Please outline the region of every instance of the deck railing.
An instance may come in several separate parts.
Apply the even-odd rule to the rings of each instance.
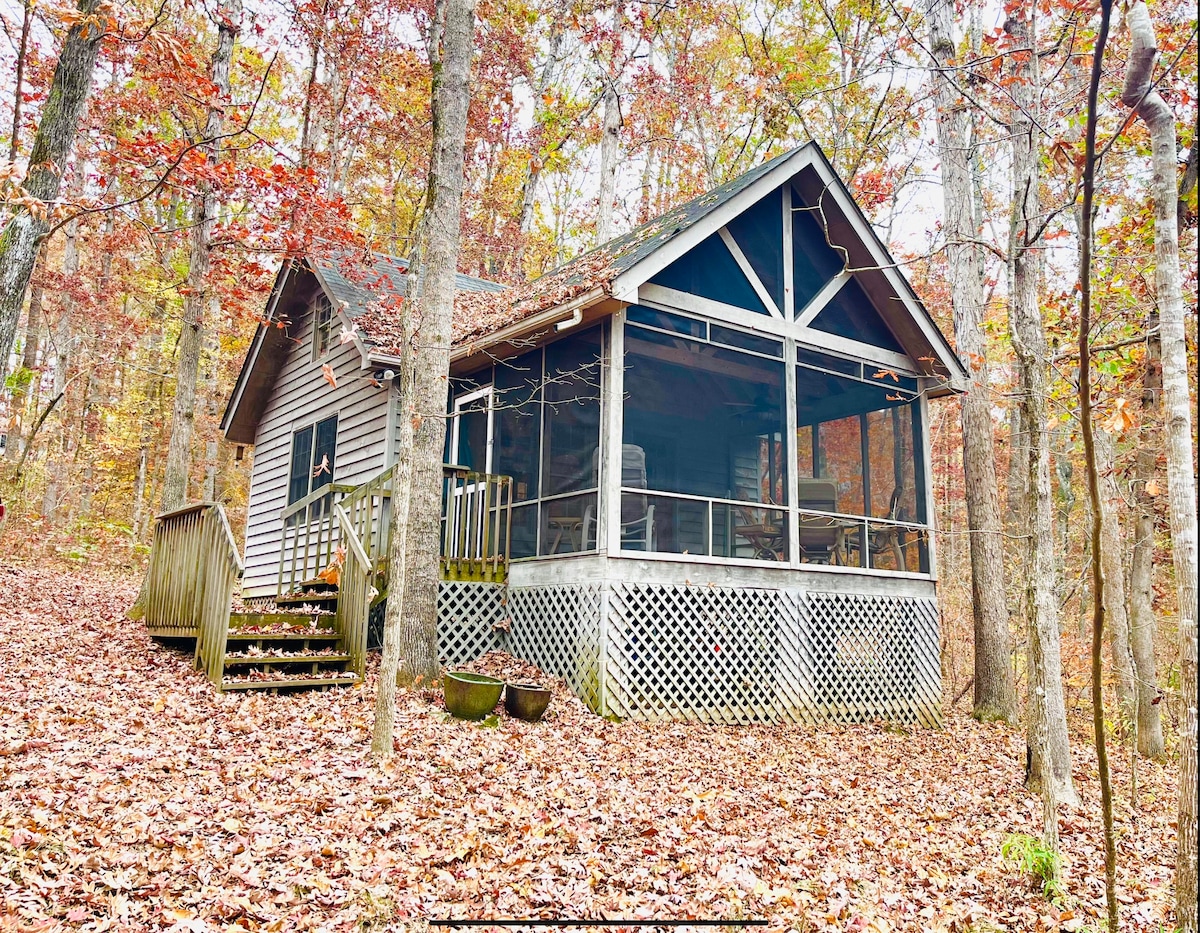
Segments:
[[[512,481],[510,476],[475,472],[461,467],[446,464],[443,469],[443,501],[441,566],[444,579],[486,582],[502,582],[507,579],[508,559],[511,535]]]
[[[215,684],[221,681],[226,644],[226,634],[233,589],[242,570],[242,562],[222,506],[206,501],[157,516],[141,609],[149,635],[163,637],[190,637],[196,639],[195,662]]]
[[[296,591],[333,562],[341,548],[348,566],[352,548],[345,529],[352,530],[372,579],[367,589],[375,587],[375,577],[385,574],[390,533],[391,507],[395,471],[393,465],[358,486],[335,483],[326,485],[281,511],[284,526],[278,573],[278,595]],[[503,583],[507,576],[513,481],[508,476],[479,473],[454,465],[444,465],[441,568],[444,579]]]
[[[375,563],[368,554],[347,511],[339,504],[333,506],[333,513],[338,523],[345,554],[339,580],[339,595],[334,622],[335,628],[342,637],[343,651],[350,656],[350,663],[358,681],[364,678],[368,620],[371,604],[376,594],[375,579]]]
[[[373,571],[384,572],[390,533],[391,510],[390,503],[393,487],[394,464],[358,487],[341,501],[340,505],[344,510]]]
[[[355,491],[355,486],[330,482],[283,509],[281,513],[283,528],[277,586],[277,595],[293,592],[297,587],[312,579],[333,561],[339,537],[332,508],[345,496]]]

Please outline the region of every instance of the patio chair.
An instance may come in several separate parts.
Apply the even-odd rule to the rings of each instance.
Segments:
[[[655,506],[647,496],[622,494],[620,530],[622,548],[650,551],[656,550]],[[628,488],[647,489],[647,480],[645,450],[638,445],[622,444],[622,486]],[[586,547],[595,547],[596,525],[595,506],[589,505],[585,511],[583,523],[583,537]],[[599,477],[599,448],[593,453],[593,476]]]
[[[801,514],[798,526],[800,550],[802,562],[826,564],[846,562],[845,547],[845,523],[833,517]],[[801,511],[811,510],[826,512],[836,512],[837,489],[834,480],[801,478],[798,482],[798,504]]]

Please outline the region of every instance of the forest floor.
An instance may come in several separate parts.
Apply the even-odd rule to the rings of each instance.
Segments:
[[[362,688],[284,695],[217,695],[180,650],[156,644],[123,616],[137,590],[137,578],[15,565],[0,573],[0,930],[170,930],[421,929],[442,918],[765,919],[778,930],[1094,930],[1103,911],[1103,852],[1094,754],[1081,740],[1075,744],[1075,779],[1085,805],[1062,816],[1066,893],[1053,905],[999,850],[1010,833],[1039,834],[1040,803],[1021,786],[1026,746],[1019,731],[953,714],[939,731],[884,726],[717,728],[697,725],[613,723],[592,715],[560,688],[544,723],[529,725],[502,717],[494,729],[448,720],[431,691],[400,694],[395,759],[381,769],[368,757],[375,673]],[[1140,807],[1131,810],[1127,754],[1115,752],[1123,930],[1169,928],[1174,849],[1174,764],[1139,766]]]

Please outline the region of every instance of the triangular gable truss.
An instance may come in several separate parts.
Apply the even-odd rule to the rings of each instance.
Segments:
[[[777,160],[772,169],[618,276],[611,293],[620,300],[671,309],[690,308],[752,328],[780,332],[764,320],[778,320],[800,344],[858,358],[912,374],[937,373],[951,389],[964,387],[966,375],[958,358],[816,144],[809,144]],[[770,315],[662,285],[658,274],[678,262],[715,232],[720,237]],[[783,237],[783,308],[774,298],[770,284],[759,276],[737,237],[738,219],[773,195],[778,195]],[[797,295],[795,273],[805,265],[794,263],[793,227],[793,211],[818,217],[832,248],[842,257],[841,268],[805,301],[806,294]],[[860,314],[859,327],[819,318],[828,307],[832,316],[839,313],[839,296],[848,288],[861,289],[869,307]],[[866,335],[877,326],[886,329],[874,344],[848,334]],[[826,276],[831,269],[827,256],[815,258],[814,266]],[[912,353],[896,352],[898,347],[913,347]]]

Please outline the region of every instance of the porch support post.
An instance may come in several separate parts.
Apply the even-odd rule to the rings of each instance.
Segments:
[[[792,337],[784,337],[785,388],[786,400],[785,433],[783,447],[785,462],[785,501],[788,507],[788,518],[787,527],[789,564],[794,567],[800,567],[798,494],[798,410],[796,360],[796,343]]]
[[[782,313],[785,321],[790,322],[794,321],[796,312],[794,286],[792,202],[792,187],[790,181],[782,186],[783,233],[782,237],[783,261],[783,282],[784,288]]]
[[[931,434],[927,391],[922,391],[919,396],[918,405],[920,437],[920,454],[922,461],[925,524],[928,529],[927,546],[930,578],[936,581],[938,574],[936,532],[937,532],[933,480]],[[923,390],[927,387],[932,380],[926,378],[921,380]]]
[[[603,437],[601,447],[601,487],[598,508],[597,542],[604,542],[603,547],[609,555],[615,556],[620,549],[621,541],[620,524],[621,502],[623,412],[624,334],[625,311],[621,310],[613,314],[610,320],[607,377],[604,383],[607,391],[602,393]]]

